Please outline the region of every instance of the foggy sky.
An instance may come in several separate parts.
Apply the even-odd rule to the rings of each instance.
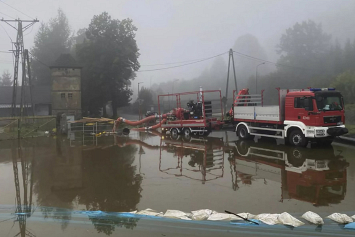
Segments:
[[[142,65],[175,62],[209,57],[229,50],[233,45],[238,37],[247,34],[251,34],[257,37],[261,46],[265,49],[269,60],[276,61],[275,46],[278,42],[281,34],[295,23],[310,19],[322,23],[325,31],[333,35],[333,39],[337,38],[342,42],[348,38],[355,38],[354,23],[355,1],[351,0],[236,0],[113,0],[59,0],[34,0],[30,1],[16,0],[2,0],[27,14],[38,19],[43,22],[47,22],[52,17],[56,16],[58,8],[62,8],[68,18],[73,31],[87,27],[92,17],[106,11],[114,18],[118,19],[131,18],[138,29],[136,38],[140,53],[139,61],[142,66],[140,70],[159,68],[167,66],[146,67]],[[211,64],[212,60],[189,66],[167,70],[137,73],[137,77],[132,84],[132,89],[136,90],[138,82],[144,81],[143,85],[148,87],[152,84],[177,78],[184,79],[190,79],[200,75],[203,70]],[[1,12],[16,18],[29,19],[24,15],[0,2],[0,17],[7,19]],[[6,68],[13,74],[11,54],[0,53],[0,74]],[[25,32],[25,49],[33,46],[34,36],[41,24],[37,23],[33,28]],[[11,43],[1,26],[0,28],[0,51],[5,51],[11,48]],[[0,23],[7,31],[13,40],[17,39],[15,30],[0,21]],[[227,55],[223,58],[227,61]]]

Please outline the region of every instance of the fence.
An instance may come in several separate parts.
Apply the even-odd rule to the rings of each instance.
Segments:
[[[5,140],[22,138],[42,136],[53,131],[56,127],[56,116],[37,116],[35,117],[22,117],[22,119],[19,117],[4,118],[0,118],[0,140]]]

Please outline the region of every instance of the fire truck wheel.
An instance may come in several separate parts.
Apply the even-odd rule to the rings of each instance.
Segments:
[[[245,125],[242,125],[238,126],[238,128],[236,134],[239,138],[243,140],[248,139],[250,138],[250,134],[249,134],[247,129]]]
[[[289,141],[291,145],[303,147],[307,146],[308,143],[304,135],[301,131],[301,130],[298,130],[298,129],[291,132],[289,137]]]
[[[170,131],[170,135],[172,138],[173,139],[177,139],[179,134],[179,132],[177,128],[172,128]]]

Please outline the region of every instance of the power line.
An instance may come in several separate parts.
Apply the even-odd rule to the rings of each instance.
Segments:
[[[9,15],[2,12],[0,12],[0,14],[1,14],[10,18],[15,19],[15,18]]]
[[[148,66],[146,67],[153,66],[158,66],[167,65],[176,64],[185,63],[198,61],[204,59],[202,58],[199,59],[189,60],[177,62],[165,63],[156,64],[152,64],[140,65],[141,67]]]
[[[168,67],[163,68],[153,69],[137,71],[138,72],[142,72],[157,71],[170,69],[175,68],[181,67],[197,63],[212,59],[218,57],[227,53],[228,52],[226,52],[210,57],[206,58],[196,61],[193,62],[180,65]]]
[[[245,54],[235,51],[232,51],[235,53],[240,56],[247,57],[247,58],[255,60],[260,61],[271,64],[274,64],[275,66],[279,66],[292,68],[306,70],[311,70],[313,69],[298,67],[292,66],[278,63],[270,61],[255,57]]]
[[[6,30],[2,25],[1,23],[0,25],[5,32],[9,39],[10,39],[11,43],[13,43],[13,40],[12,39]]]
[[[27,36],[28,35],[33,31],[34,25],[32,25],[31,28],[30,32],[29,32],[23,36]]]
[[[13,7],[10,5],[4,2],[2,1],[4,0],[0,0],[0,2],[2,2],[4,4],[17,11],[30,18],[34,20],[34,18],[19,10],[14,7]]]
[[[38,59],[29,51],[28,52],[33,58],[33,59],[37,61],[45,66],[49,67],[49,66]]]
[[[0,53],[11,53],[13,52],[5,51],[0,51]]]

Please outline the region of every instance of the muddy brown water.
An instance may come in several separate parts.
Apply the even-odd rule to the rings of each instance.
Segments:
[[[188,211],[207,208],[221,212],[228,210],[235,212],[266,213],[278,213],[285,212],[301,214],[309,210],[325,215],[335,212],[355,212],[355,150],[352,146],[335,143],[329,148],[296,148],[279,144],[274,140],[239,141],[233,132],[213,132],[208,138],[183,138],[173,139],[157,132],[151,133],[131,132],[130,136],[106,136],[98,137],[73,133],[67,137],[44,137],[0,142],[0,205],[9,209],[8,213],[15,213],[18,202],[29,205],[44,217],[62,220],[62,225],[69,225],[66,221],[72,218],[69,210],[76,211],[81,210],[113,212],[125,212],[150,208],[164,212],[168,209]],[[67,210],[63,212],[57,210]]]

